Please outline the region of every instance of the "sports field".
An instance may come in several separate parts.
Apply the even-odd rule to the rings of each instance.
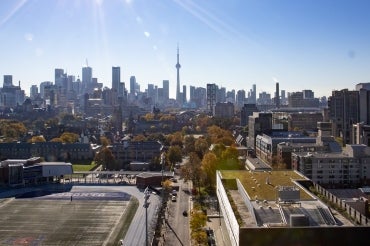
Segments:
[[[0,199],[0,245],[116,245],[122,237],[131,221],[131,216],[135,213],[137,206],[137,199],[123,192],[65,192],[55,193],[39,191],[26,194],[21,197],[14,198]]]

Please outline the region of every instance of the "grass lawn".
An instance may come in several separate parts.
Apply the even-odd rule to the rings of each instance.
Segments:
[[[89,171],[93,169],[97,166],[95,163],[96,162],[91,162],[91,164],[73,164],[73,169],[74,173],[76,171]]]
[[[276,188],[279,186],[297,186],[291,181],[297,179],[305,179],[304,177],[292,171],[283,171],[261,172],[252,172],[239,170],[237,171],[221,171],[223,179],[239,179],[243,185],[251,200],[253,200],[257,197],[258,200],[275,200],[276,198],[277,192]],[[300,189],[300,196],[302,200],[310,200],[313,198],[302,189]],[[270,182],[267,185],[267,179]]]

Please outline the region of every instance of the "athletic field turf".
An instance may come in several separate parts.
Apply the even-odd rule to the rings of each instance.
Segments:
[[[135,198],[123,192],[71,192],[53,193],[41,191],[28,194],[15,198],[0,199],[0,245],[116,245],[123,235],[123,228],[127,228],[131,221],[130,214],[135,214],[136,206]]]

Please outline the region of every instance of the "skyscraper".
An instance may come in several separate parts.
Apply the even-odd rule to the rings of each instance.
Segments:
[[[55,71],[55,79],[54,81],[55,85],[62,86],[63,78],[64,74],[64,70],[59,68],[56,68]]]
[[[119,89],[121,80],[120,71],[120,67],[112,67],[112,89],[116,91],[117,92],[119,92]]]
[[[88,66],[82,68],[82,91],[83,89],[82,93],[85,93],[89,91],[91,83],[92,83],[92,68]]]
[[[13,86],[12,79],[12,75],[4,75],[3,86],[4,87],[11,87]]]
[[[280,108],[280,99],[279,86],[279,82],[276,82],[276,86],[275,99],[275,104],[276,108]]]
[[[217,86],[216,84],[207,84],[207,103],[207,109],[210,115],[213,115],[214,111],[214,108],[216,104],[216,100]]]
[[[334,137],[343,137],[343,145],[350,143],[350,130],[353,124],[359,123],[360,114],[359,103],[359,91],[349,91],[348,89],[344,89],[340,91],[332,91],[332,96],[330,96],[328,102],[329,116],[332,123],[333,128],[332,129]]]
[[[165,101],[166,99],[166,102],[169,98],[169,80],[163,80],[163,95]]]
[[[135,76],[131,76],[130,79],[130,94],[133,95],[135,94],[136,90],[136,78]]]
[[[180,73],[179,73],[181,66],[179,62],[179,47],[177,47],[177,62],[176,66],[177,72],[177,80],[176,97],[176,101],[178,102],[182,101],[182,99],[180,91]]]

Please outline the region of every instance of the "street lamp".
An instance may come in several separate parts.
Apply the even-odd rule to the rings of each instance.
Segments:
[[[145,227],[146,235],[145,241],[146,241],[145,245],[148,246],[148,221],[147,208],[148,208],[150,203],[149,203],[148,199],[149,201],[150,194],[148,186],[144,191],[144,203],[143,207],[145,208],[145,225],[146,223]]]

